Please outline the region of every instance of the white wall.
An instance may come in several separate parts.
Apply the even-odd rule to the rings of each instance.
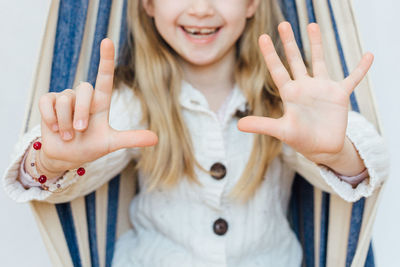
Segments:
[[[397,12],[400,8],[400,2],[395,0],[355,0],[356,13],[359,19],[361,32],[365,48],[375,53],[376,59],[370,72],[375,91],[380,115],[391,152],[391,177],[387,184],[378,214],[374,231],[375,248],[378,267],[400,266],[399,253],[400,226],[400,213],[397,207],[400,203],[400,196],[397,192],[400,188],[400,164],[396,164],[400,160],[399,144],[400,128],[399,124],[400,106],[397,102],[400,97],[400,89],[398,85],[400,56],[399,48],[400,40],[400,17]],[[8,165],[11,151],[20,131],[24,114],[24,108],[27,102],[27,92],[33,73],[33,65],[39,46],[39,35],[44,23],[46,9],[50,0],[34,1],[25,0],[13,1],[0,0],[0,80],[3,93],[0,100],[1,144],[2,148],[0,152],[0,175]],[[28,205],[24,204],[16,204],[5,196],[3,190],[0,190],[0,252],[1,266],[36,266],[45,267],[50,265],[44,246]]]

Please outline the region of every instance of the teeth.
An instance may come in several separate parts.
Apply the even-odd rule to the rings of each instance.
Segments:
[[[191,34],[211,34],[216,32],[217,30],[217,28],[201,28],[187,27],[183,27],[183,29],[187,32]]]

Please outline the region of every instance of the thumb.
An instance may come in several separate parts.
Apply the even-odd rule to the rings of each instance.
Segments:
[[[110,140],[110,150],[111,152],[115,151],[119,149],[126,148],[143,147],[156,145],[158,141],[157,135],[153,132],[149,130],[138,130],[120,131],[112,129]]]
[[[266,117],[254,116],[248,116],[239,120],[237,125],[239,130],[245,132],[261,134],[272,136],[281,140],[283,140],[284,135],[283,134],[283,127],[281,119],[275,119]]]

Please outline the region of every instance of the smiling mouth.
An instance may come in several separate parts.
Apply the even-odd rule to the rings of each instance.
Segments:
[[[195,27],[185,26],[181,26],[182,29],[188,34],[194,37],[195,38],[200,38],[209,36],[217,33],[221,28],[222,27]]]

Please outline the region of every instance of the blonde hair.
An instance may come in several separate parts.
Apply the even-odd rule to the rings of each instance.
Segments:
[[[147,15],[143,8],[141,0],[133,0],[128,2],[127,14],[129,33],[128,40],[120,56],[121,62],[116,69],[115,78],[115,88],[124,83],[133,89],[136,95],[140,98],[143,112],[142,122],[158,135],[160,141],[156,146],[143,149],[137,167],[148,176],[148,192],[159,186],[166,186],[170,187],[177,184],[180,178],[185,176],[191,181],[201,185],[195,176],[194,167],[198,167],[204,171],[209,172],[198,164],[194,156],[191,138],[183,118],[179,101],[179,96],[181,88],[182,72],[177,61],[177,55],[162,38],[157,31],[152,18]],[[243,33],[237,42],[237,57],[235,69],[235,79],[248,101],[249,113],[254,115],[265,116],[276,118],[282,116],[282,104],[276,87],[272,81],[261,53],[258,48],[258,37],[263,33],[268,33],[277,46],[278,54],[282,55],[282,49],[277,32],[277,24],[284,19],[277,3],[273,0],[261,0],[258,8],[253,17],[248,19]],[[230,193],[230,197],[245,201],[251,197],[262,182],[265,174],[273,159],[281,152],[281,142],[273,137],[262,135],[255,135],[254,142],[251,155],[239,181]]]

